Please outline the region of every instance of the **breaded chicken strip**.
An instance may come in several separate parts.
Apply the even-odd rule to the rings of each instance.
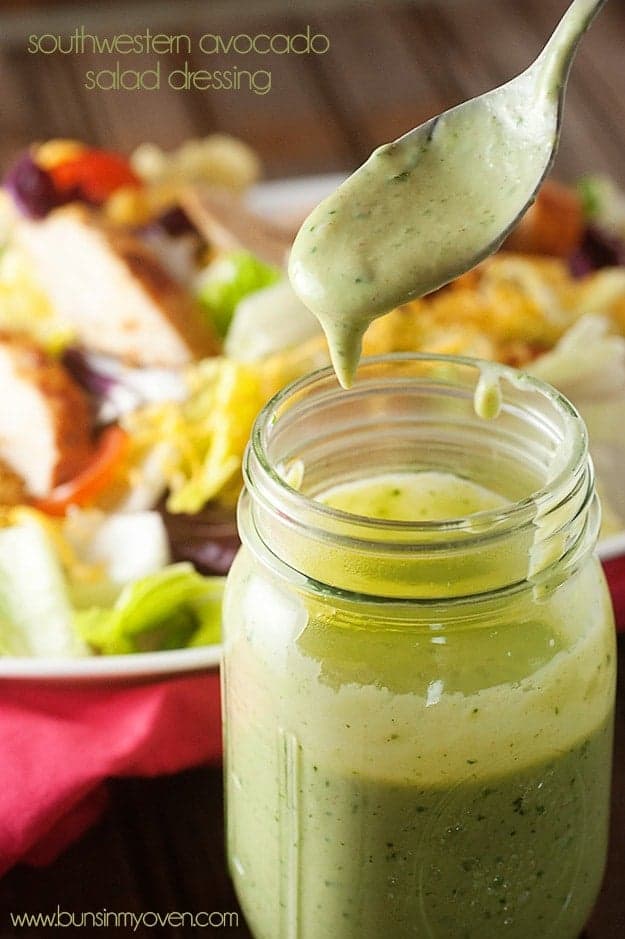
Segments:
[[[218,352],[217,340],[191,295],[167,273],[158,258],[139,238],[124,230],[108,225],[83,206],[73,205],[54,210],[42,221],[18,220],[15,236],[31,258],[38,279],[60,316],[72,323],[81,341],[87,348],[119,357],[130,364],[177,367]]]
[[[90,407],[86,395],[62,366],[26,338],[0,334],[0,461],[21,478],[29,496],[46,496],[54,487],[72,478],[84,467],[92,452]]]

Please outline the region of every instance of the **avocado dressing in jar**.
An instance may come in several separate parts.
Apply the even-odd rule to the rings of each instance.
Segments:
[[[350,391],[341,391],[330,369],[314,374],[282,391],[259,416],[248,452],[238,520],[243,543],[228,580],[224,612],[224,696],[229,864],[239,898],[255,939],[406,939],[417,936],[439,939],[526,939],[530,935],[577,939],[599,890],[606,853],[615,661],[612,613],[595,547],[599,515],[584,425],[572,406],[553,389],[501,366],[485,381],[479,362],[443,357],[393,356],[364,362]]]

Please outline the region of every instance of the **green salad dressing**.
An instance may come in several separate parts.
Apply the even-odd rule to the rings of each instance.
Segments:
[[[546,604],[536,607],[530,591],[496,605],[477,628],[470,623],[479,600],[466,604],[456,626],[448,630],[432,609],[411,606],[400,624],[375,620],[365,602],[344,605],[286,594],[278,581],[260,572],[245,549],[236,560],[226,601],[226,620],[238,626],[227,642],[225,678],[229,713],[227,756],[230,866],[240,900],[256,939],[366,939],[424,937],[436,939],[525,939],[532,935],[574,939],[590,910],[601,878],[606,847],[614,656],[609,604],[598,565],[593,561]],[[430,471],[386,474],[330,488],[318,497],[337,509],[374,518],[428,522],[496,509],[506,503],[499,494],[450,474]],[[328,558],[312,542],[309,564],[321,582],[328,579]],[[378,577],[374,563],[357,574],[368,577],[374,594]],[[449,558],[450,597],[459,559]]]
[[[351,514],[370,518],[420,522],[444,520],[463,517],[496,508],[506,504],[503,498],[483,487],[450,473],[428,471],[417,473],[391,473],[369,479],[364,487],[350,483],[338,486],[324,494],[323,501],[332,507]]]
[[[496,250],[532,198],[551,163],[557,147],[563,90],[577,43],[602,5],[601,0],[575,0],[539,58],[527,71],[505,85],[446,112],[395,141],[379,147],[359,169],[309,215],[295,239],[290,258],[289,275],[296,293],[318,318],[327,335],[334,368],[342,385],[350,386],[359,360],[362,336],[373,319],[410,300],[422,296],[446,284]]]
[[[359,359],[362,336],[372,320],[399,305],[437,289],[474,265],[482,244],[495,250],[521,205],[530,199],[546,163],[556,129],[556,119],[548,96],[528,113],[526,95],[520,91],[517,98],[502,94],[502,107],[495,99],[490,106],[465,107],[461,119],[452,111],[438,119],[429,138],[407,136],[377,149],[360,169],[312,212],[300,230],[292,248],[289,271],[295,291],[321,322],[328,338],[333,363],[341,383],[350,386]]]

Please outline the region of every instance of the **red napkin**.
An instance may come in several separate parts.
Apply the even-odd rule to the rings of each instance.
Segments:
[[[5,681],[0,686],[0,751],[2,762],[2,784],[0,788],[0,876],[18,861],[34,864],[48,863],[97,819],[106,802],[106,778],[128,776],[154,776],[221,759],[221,740],[218,673],[211,673],[128,687],[120,684],[61,686]]]
[[[614,611],[617,630],[621,632],[625,632],[625,556],[622,555],[603,562],[603,567],[610,590]]]

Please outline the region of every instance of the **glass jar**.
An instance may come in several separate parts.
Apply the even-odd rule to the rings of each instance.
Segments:
[[[473,399],[486,367],[474,361],[441,357],[393,356],[365,361],[352,390],[341,390],[329,369],[292,384],[272,400],[257,420],[244,465],[246,488],[238,507],[242,547],[229,576],[224,607],[224,695],[228,862],[242,907],[256,939],[493,939],[539,937],[577,939],[599,890],[606,853],[615,673],[614,632],[610,602],[594,548],[600,519],[584,425],[569,403],[549,387],[509,369],[498,369],[502,404],[499,416],[487,422],[476,415]],[[503,496],[499,505],[465,517],[418,523],[348,514],[318,500],[327,491],[368,478],[426,472],[453,474]]]

